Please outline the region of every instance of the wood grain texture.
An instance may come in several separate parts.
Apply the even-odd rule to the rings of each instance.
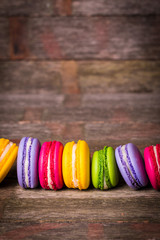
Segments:
[[[68,16],[72,14],[72,16],[90,16],[101,15],[105,16],[112,15],[143,15],[156,14],[160,14],[160,8],[158,0],[151,1],[147,0],[140,0],[142,1],[134,0],[116,0],[118,1],[100,0],[95,2],[94,0],[38,0],[34,1],[24,0],[18,0],[14,1],[6,0],[0,0],[0,16],[30,16],[34,17],[41,16]]]
[[[153,60],[159,59],[160,53],[160,16],[155,16],[143,17],[138,16],[134,17],[94,17],[96,18],[84,17],[79,18],[77,17],[62,19],[64,18],[52,18],[48,17],[40,18],[28,18],[24,27],[17,25],[17,21],[10,25],[10,33],[15,29],[14,24],[24,30],[21,39],[25,39],[26,42],[22,40],[23,48],[28,49],[28,56],[25,56],[25,59],[72,59],[83,59],[81,60],[90,59],[155,59]],[[12,59],[16,57],[19,53],[15,50],[14,46],[19,43],[17,38],[14,38],[11,42],[11,49],[14,49],[11,55]],[[4,18],[0,26],[0,31],[4,30],[9,31],[6,22]],[[1,58],[6,58],[7,60],[8,55],[1,50]],[[1,49],[7,43],[2,41]],[[19,33],[19,28],[15,30]],[[19,45],[19,49],[21,49],[21,45]],[[17,44],[15,41],[17,39]]]
[[[16,161],[12,169],[0,186],[0,239],[57,239],[61,238],[76,239],[106,239],[106,235],[110,239],[129,239],[132,235],[134,239],[146,239],[150,238],[159,239],[160,215],[159,192],[152,189],[150,185],[139,191],[134,191],[128,188],[120,176],[120,181],[117,187],[108,191],[102,191],[93,189],[92,185],[85,191],[64,188],[59,191],[45,191],[39,187],[33,190],[24,190],[18,185],[16,173]],[[107,144],[115,148],[123,143],[132,142],[137,145],[143,155],[144,148],[149,145],[154,145],[160,142],[160,117],[159,94],[147,93],[143,94],[138,93],[86,94],[74,94],[70,95],[58,94],[53,94],[52,92],[42,93],[15,94],[13,89],[13,92],[0,93],[0,136],[7,138],[18,144],[21,138],[25,136],[37,137],[41,142],[52,140],[59,140],[64,144],[69,141],[83,139],[87,141],[90,147],[91,157],[94,151],[101,149]]]
[[[41,143],[54,140],[61,141],[64,145],[69,141],[87,140],[92,158],[94,151],[102,149],[106,145],[115,147],[132,141],[139,149],[143,156],[145,146],[154,145],[160,142],[160,16],[160,7],[159,0],[118,0],[114,1],[104,0],[33,0],[0,0],[0,137],[8,138],[18,144],[23,136],[37,137]],[[33,190],[24,190],[17,184],[16,160],[11,170],[0,186],[0,240],[35,239],[84,239],[88,240],[107,239],[156,239],[160,239],[160,217],[159,192],[154,190],[150,185],[140,191],[134,191],[127,186],[121,176],[117,187],[108,191],[95,190],[91,184],[88,190],[82,191],[64,188],[59,191],[45,191],[39,187]]]
[[[160,61],[138,61],[85,61],[79,63],[78,72],[77,76],[81,92],[89,93],[114,92],[140,92],[138,93],[145,92],[160,92],[160,83],[159,79],[160,75]]]
[[[10,54],[9,47],[9,25],[8,21],[4,18],[0,18],[0,59],[2,59],[2,60],[6,58],[9,58]]]
[[[5,225],[4,235],[1,235],[1,239],[14,239],[16,240],[15,235],[19,237],[19,239],[29,238],[40,239],[47,239],[52,240],[53,238],[60,239],[64,236],[69,239],[73,237],[74,233],[74,239],[78,240],[80,239],[91,240],[95,240],[99,238],[104,239],[108,236],[114,239],[122,239],[126,240],[132,236],[133,236],[135,240],[135,233],[136,235],[136,239],[145,239],[155,237],[155,239],[159,239],[159,234],[157,229],[159,228],[159,223],[144,222],[139,224],[127,222],[109,223],[102,223],[104,222],[97,223],[83,222],[73,221],[73,223],[63,222],[41,223],[35,222],[37,223],[24,223],[23,225],[17,222],[17,229],[6,232],[5,233],[6,227]],[[12,223],[13,229],[16,225]]]
[[[27,18],[22,17],[18,18],[15,18],[13,17],[9,19],[10,38],[10,49],[11,59],[23,59],[27,57],[28,55],[28,51],[27,34]]]
[[[88,140],[91,149],[91,153],[97,149],[102,147],[106,144],[116,147],[120,144],[128,142],[132,142],[139,146],[142,151],[147,144],[155,144],[160,142],[160,119],[159,94],[108,94],[84,95],[80,97],[76,95],[72,97],[69,106],[68,104],[69,98],[62,95],[55,95],[51,94],[45,95],[34,95],[7,95],[1,94],[0,99],[1,104],[0,111],[0,125],[1,123],[0,135],[12,139],[19,139],[26,135],[32,135],[40,139],[41,142],[48,141],[55,139],[65,143],[74,139],[76,142],[79,138]]]
[[[124,61],[120,60],[120,61],[46,61],[10,61],[1,62],[0,67],[0,75],[1,77],[0,82],[1,84],[0,93],[7,93],[11,92],[16,94],[20,93],[23,94],[30,93],[34,94],[39,93],[52,93],[56,94],[63,93],[67,94],[90,93],[130,93],[160,93],[160,61],[154,61],[136,60]]]
[[[148,220],[146,221],[157,223],[159,219],[159,213],[157,216],[156,211],[160,211],[160,207],[155,203],[159,200],[159,196],[152,198],[147,196],[145,200],[141,197],[136,197],[128,199],[122,197],[116,199],[111,197],[102,199],[92,198],[96,195],[95,191],[90,192],[90,198],[81,199],[81,198],[72,199],[72,195],[76,194],[76,192],[71,195],[69,199],[65,198],[60,198],[56,199],[53,192],[54,202],[52,198],[49,199],[43,198],[43,210],[41,205],[42,199],[38,197],[40,190],[37,193],[37,197],[34,201],[38,204],[33,205],[33,199],[26,198],[22,200],[17,198],[9,201],[6,207],[5,205],[3,220],[7,220],[21,222],[21,221],[28,222],[41,221],[43,218],[43,221],[53,222],[64,221],[64,222],[72,220],[72,221],[91,222],[98,221],[96,222],[111,223],[121,221],[134,222],[132,223]],[[28,207],[33,214],[28,214]],[[50,205],[50,213],[48,216],[48,209]],[[114,210],[112,207],[114,201]],[[92,214],[90,214],[90,210],[92,210]],[[124,207],[124,200],[126,204]],[[141,210],[139,213],[139,207]],[[136,222],[135,217],[137,217]],[[149,207],[152,206],[152,209]],[[96,208],[93,207],[96,206]]]
[[[118,0],[114,1],[106,0],[101,0],[97,1],[91,0],[73,0],[72,7],[72,13],[73,15],[84,16],[94,16],[101,15],[105,16],[112,15],[141,15],[156,14],[160,14],[160,4],[158,0],[155,0],[151,2],[150,0],[140,0],[142,1],[134,0]]]
[[[26,0],[18,0],[14,1],[6,0],[1,0],[0,3],[0,16],[27,16],[31,17],[46,16],[67,16],[71,14],[71,1],[69,0],[38,0],[34,1]]]
[[[54,93],[60,93],[62,90],[62,84],[61,86],[62,80],[62,67],[60,63],[56,62],[46,62],[48,61],[41,62],[27,61],[29,62],[17,61],[8,61],[4,62],[1,62],[0,66],[1,84],[0,93],[5,92],[28,93],[43,93],[48,91]]]
[[[160,194],[149,187],[139,191],[134,191],[130,189],[124,184],[120,185],[116,188],[109,191],[102,191],[93,189],[92,187],[86,191],[62,189],[61,191],[46,191],[40,188],[33,190],[24,190],[17,185],[17,179],[12,180],[12,184],[13,195],[8,197],[2,211],[0,230],[0,239],[16,239],[17,236],[20,239],[28,238],[41,239],[46,239],[59,238],[63,235],[66,238],[70,238],[74,235],[74,239],[98,239],[96,238],[106,239],[106,235],[113,239],[126,239],[131,236],[134,236],[134,239],[145,239],[149,237],[159,238],[159,228],[160,224],[159,217],[159,204],[157,204]],[[5,188],[10,184],[9,180],[4,182],[0,190],[5,195],[10,190]]]

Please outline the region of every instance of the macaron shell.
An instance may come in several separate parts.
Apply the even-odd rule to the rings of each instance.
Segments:
[[[118,153],[121,152],[121,146],[120,146],[116,148],[115,153],[116,161],[120,172],[123,178],[128,186],[134,189],[136,189],[129,178],[130,174],[128,170],[125,168],[124,167],[123,163],[122,154]]]
[[[12,153],[16,145],[17,144],[12,144],[12,145],[6,153],[4,157],[1,159],[0,164],[0,172],[1,172],[3,168],[4,168],[7,163],[9,158],[10,158],[10,156]]]
[[[156,178],[154,166],[153,162],[154,160],[152,155],[151,154],[149,148],[151,147],[146,147],[144,151],[144,154],[145,166],[149,179],[153,188],[157,190],[160,188],[158,187]]]
[[[41,187],[45,189],[48,189],[52,188],[48,186],[48,182],[47,181],[47,186],[46,183],[45,175],[48,181],[47,170],[48,172],[48,163],[49,151],[50,153],[50,160],[52,164],[53,168],[51,168],[51,184],[54,190],[60,189],[63,187],[62,168],[62,157],[63,147],[62,143],[57,141],[52,141],[54,142],[44,142],[41,148],[39,160],[39,178]]]
[[[111,183],[114,188],[118,183],[119,181],[119,174],[117,164],[115,158],[115,152],[113,148],[112,147],[108,147],[107,150],[107,161],[110,180]]]
[[[90,153],[88,144],[84,141],[83,140],[79,140],[77,144],[77,151],[78,151],[80,155],[79,164],[78,162],[79,168],[78,170],[77,168],[78,174],[76,174],[80,177],[78,177],[79,185],[79,189],[87,189],[89,187],[90,183]]]
[[[31,175],[31,188],[34,188],[38,186],[38,164],[39,156],[40,148],[40,144],[39,140],[35,138],[33,141],[31,148],[31,163],[30,167]]]
[[[10,154],[2,168],[0,172],[0,182],[2,182],[4,178],[5,178],[12,166],[16,159],[18,151],[18,146],[17,148],[16,144],[11,145],[13,146],[12,152]]]
[[[137,147],[133,144],[132,143],[128,143],[127,146],[128,151],[130,158],[131,162],[136,173],[136,175],[143,187],[147,185],[148,184],[148,180],[147,175],[145,170],[145,166],[144,161],[140,152]]]
[[[63,186],[62,170],[62,159],[63,147],[62,143],[57,141],[55,145],[54,160],[54,173],[55,181],[57,189],[61,189]]]
[[[65,144],[62,157],[62,170],[63,178],[65,185],[69,188],[73,188],[72,177],[72,151],[73,145],[76,143],[73,141],[71,142],[69,142]]]
[[[2,138],[0,140],[0,157],[1,155],[2,154],[4,150],[7,145],[7,143],[8,145],[10,141],[8,140],[10,139],[6,139]]]
[[[99,181],[98,177],[99,171],[99,162],[98,155],[98,151],[94,152],[92,159],[91,167],[91,171],[92,183],[95,188],[98,188]]]
[[[127,165],[124,162],[123,156],[122,155],[121,148],[122,146],[117,147],[115,151],[115,153],[117,164],[122,176],[127,184],[127,185],[136,190],[137,189],[141,188],[142,186],[146,186],[148,183],[148,179],[145,171],[144,162],[142,157],[138,149],[134,144],[130,143],[127,144],[127,149],[130,161],[132,165],[132,169],[130,167],[130,172],[125,166]],[[130,173],[133,168],[136,174],[137,175],[133,177],[138,179],[136,180],[139,181],[139,185],[134,181]],[[132,174],[133,176],[133,173]]]
[[[48,159],[49,148],[50,146],[50,142],[44,142],[41,147],[39,158],[39,163],[38,161],[39,168],[38,166],[39,172],[39,178],[40,184],[42,188],[45,188],[45,182],[44,177],[45,169],[44,167],[46,159]]]
[[[18,181],[19,185],[23,188],[22,172],[22,166],[23,152],[24,144],[26,137],[23,137],[20,142],[19,145],[18,151],[17,162],[17,173]]]

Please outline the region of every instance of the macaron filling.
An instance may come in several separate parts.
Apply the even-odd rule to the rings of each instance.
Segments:
[[[126,163],[123,159],[123,155],[121,150],[121,146],[118,147],[118,152],[120,159],[121,163],[128,178],[132,186],[137,188],[138,187],[136,183],[131,176],[126,164]]]
[[[74,188],[78,188],[78,184],[77,173],[77,169],[76,156],[77,144],[74,144],[72,150],[72,180],[74,187]]]
[[[105,159],[104,160],[104,174],[105,182],[104,189],[108,189],[113,187],[111,183],[109,173],[108,165],[107,152],[108,148],[106,145],[103,150],[104,152]],[[105,188],[106,187],[108,188]]]
[[[33,141],[33,138],[30,138],[26,137],[24,143],[23,155],[22,162],[22,179],[23,187],[26,188],[31,188],[31,149]]]
[[[138,178],[131,162],[131,160],[128,152],[127,145],[128,144],[121,146],[118,148],[118,150],[121,162],[121,164],[122,164],[128,178],[130,182],[133,187],[138,189],[139,188],[143,186],[140,182]]]
[[[48,179],[47,177],[48,181],[48,187],[51,189],[56,190],[57,188],[55,180],[54,171],[54,163],[55,151],[55,147],[56,141],[53,141],[50,147],[48,158]]]
[[[112,185],[110,179],[108,165],[107,152],[107,148],[109,148],[105,146],[103,150],[99,150],[98,153],[99,167],[98,180],[99,178],[98,185],[99,189],[104,190],[102,189],[107,189],[112,188]]]
[[[99,150],[98,153],[99,166],[98,179],[99,179],[98,184],[99,189],[103,190],[104,188],[104,154],[103,150]]]
[[[105,177],[104,178],[104,189],[108,189],[109,188],[107,184],[106,185],[106,181]],[[104,172],[104,176],[105,176],[105,171]]]
[[[45,153],[43,161],[43,172],[44,188],[47,189],[52,189],[56,190],[57,188],[55,183],[54,174],[54,157],[55,145],[55,141],[51,142],[47,142],[46,144]]]
[[[48,157],[48,162],[47,171],[47,175],[48,185],[50,189],[53,189],[52,185],[51,174],[51,167],[50,169],[51,161],[51,155],[50,157],[51,153],[51,149],[50,149]]]
[[[2,151],[2,155],[0,157],[0,162],[1,162],[8,152],[12,146],[13,144],[13,142],[9,142],[6,146],[3,152]]]

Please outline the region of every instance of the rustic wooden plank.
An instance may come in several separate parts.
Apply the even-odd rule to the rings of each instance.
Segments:
[[[59,123],[55,122],[54,124],[46,123],[48,122],[42,123],[44,122],[39,121],[31,123],[26,121],[22,121],[18,123],[6,124],[1,124],[1,127],[0,136],[6,138],[12,139],[12,141],[19,140],[23,137],[25,136],[29,136],[38,138],[40,141],[42,143],[46,141],[51,141],[55,140],[60,141],[64,144],[68,141],[73,140],[73,137],[75,141],[79,140],[79,138],[75,138],[76,134],[72,135],[73,136],[69,138],[66,134],[66,138],[64,135],[64,131],[66,130],[67,126],[67,124]],[[83,138],[83,136],[81,133],[81,137]]]
[[[101,15],[105,16],[112,15],[143,15],[156,14],[160,14],[160,5],[158,0],[155,0],[151,2],[150,0],[140,0],[142,1],[134,0],[118,0],[114,1],[106,0],[101,0],[97,1],[91,0],[73,0],[72,7],[72,11],[73,15],[84,16],[94,16]]]
[[[40,93],[42,94],[51,92],[55,94],[64,93],[70,94],[77,93],[106,93],[139,92],[137,93],[151,92],[158,93],[160,90],[160,83],[159,79],[160,73],[160,61],[149,61],[141,60],[123,61],[118,61],[44,61],[37,62],[33,61],[9,61],[1,62],[0,67],[1,85],[0,92],[3,93],[29,93],[33,94]],[[70,101],[69,105],[77,102]]]
[[[54,10],[56,13],[56,15],[65,16],[70,16],[72,13],[72,0],[53,0],[52,5],[54,5]]]
[[[77,95],[71,98],[73,104],[68,105],[68,95],[65,101],[64,96],[48,95],[7,95],[1,94],[0,99],[1,104],[0,111],[0,120],[1,126],[0,131],[0,135],[12,139],[19,139],[26,135],[31,135],[38,138],[42,142],[55,139],[60,141],[64,144],[68,141],[76,141],[79,139],[86,139],[91,149],[91,153],[107,144],[116,147],[121,144],[128,142],[134,142],[143,151],[145,146],[160,143],[160,120],[159,94],[152,95],[154,94],[108,94],[84,95],[79,99]],[[67,106],[65,103],[67,100]],[[74,102],[77,102],[76,106]]]
[[[127,198],[123,197],[119,198],[115,197],[117,192],[116,188],[112,190],[113,194],[109,197],[107,197],[107,192],[105,192],[106,197],[100,198],[96,198],[97,191],[94,190],[90,191],[90,198],[72,198],[72,194],[73,195],[77,194],[70,192],[70,198],[60,197],[56,198],[54,193],[52,190],[52,198],[39,198],[41,191],[45,191],[39,189],[36,191],[37,197],[33,199],[31,197],[25,198],[20,198],[10,199],[6,205],[4,209],[4,213],[3,218],[4,221],[22,222],[45,221],[51,222],[60,221],[71,221],[92,222],[96,221],[106,223],[112,223],[120,221],[126,222],[139,223],[147,221],[154,223],[160,223],[159,220],[160,215],[159,214],[160,207],[157,203],[159,199],[159,195],[157,192],[157,196],[151,197],[147,193],[142,197],[136,195],[132,198],[128,197]],[[40,204],[43,202],[44,207]],[[48,207],[50,210],[48,215]],[[35,204],[32,203],[34,199]],[[83,197],[83,192],[81,194]]]
[[[38,223],[40,222],[28,223],[12,223],[10,227],[11,230],[7,229],[7,223],[3,223],[3,234],[1,234],[1,239],[4,240],[8,239],[17,240],[16,235],[21,239],[27,238],[42,239],[60,239],[64,236],[67,240],[73,238],[77,240],[80,239],[95,240],[99,238],[106,239],[106,236],[110,236],[111,239],[129,239],[132,235],[136,239],[140,239],[144,240],[148,238],[152,239],[154,235],[154,239],[159,239],[159,223],[146,222],[138,223],[122,222],[108,223],[100,222],[96,223],[84,222],[82,223],[77,221],[70,222],[72,223],[62,221],[64,222],[54,222],[50,223],[46,222]]]
[[[27,35],[27,30],[26,32],[27,24],[27,18],[22,17],[18,18],[14,18],[14,17],[9,19],[10,33],[10,38],[11,46],[10,50],[11,58],[16,59],[22,59],[27,57],[28,56]]]
[[[125,185],[121,185],[109,191],[94,190],[91,186],[87,191],[71,190],[65,188],[59,191],[47,191],[40,188],[33,190],[24,190],[17,184],[17,180],[15,178],[7,189],[9,182],[0,189],[2,204],[4,203],[4,196],[9,196],[5,200],[2,211],[0,229],[0,239],[18,239],[22,239],[26,238],[43,239],[58,238],[62,236],[66,238],[72,238],[74,233],[74,239],[96,239],[99,237],[104,240],[106,235],[113,239],[127,239],[131,236],[134,236],[134,239],[159,238],[160,217],[159,213],[160,207],[158,203],[159,199],[159,192],[153,190],[150,186],[140,191],[134,191]],[[14,194],[11,196],[11,191]]]
[[[66,94],[75,94],[80,93],[80,91],[77,76],[77,72],[78,64],[74,61],[66,61],[62,62],[62,69],[61,73],[62,77],[62,92]]]
[[[18,0],[14,1],[6,0],[1,0],[0,3],[0,16],[30,16],[34,17],[43,16],[67,16],[71,14],[71,1],[69,0],[38,0],[34,1],[26,0]]]
[[[24,29],[21,36],[21,40],[23,44],[23,48],[28,49],[28,54],[27,59],[83,59],[81,60],[88,59],[159,59],[160,53],[160,16],[155,16],[143,17],[137,16],[135,17],[97,17],[93,18],[87,17],[82,17],[66,18],[66,21],[62,18],[52,18],[48,17],[44,18],[28,18],[25,24]],[[11,43],[11,47],[14,51],[11,57],[16,59],[16,58],[19,53],[15,51],[14,45],[16,44],[15,39]],[[14,35],[14,31],[19,32],[16,28],[13,22],[10,26],[12,34]],[[22,49],[20,45],[18,49]],[[6,55],[2,55],[2,57],[6,57]],[[4,28],[3,23],[1,28]],[[20,28],[23,29],[21,24]]]
[[[117,0],[119,1],[100,0],[95,2],[94,0],[37,0],[33,2],[27,0],[18,0],[14,1],[6,0],[0,0],[0,16],[35,16],[33,17],[42,16],[67,16],[72,14],[74,16],[94,16],[101,15],[105,16],[112,15],[143,15],[156,14],[160,14],[160,8],[158,0],[151,1],[147,0],[136,1],[132,0]]]
[[[0,239],[62,239],[99,239],[130,239],[159,239],[160,217],[159,192],[154,190],[150,185],[142,190],[136,191],[131,190],[121,179],[117,187],[108,191],[94,190],[91,184],[89,189],[85,191],[64,188],[59,191],[46,191],[40,188],[29,190],[24,190],[18,185],[16,173],[16,161],[11,171],[4,181],[0,185]],[[69,141],[73,140],[84,139],[88,142],[91,152],[91,157],[95,150],[98,150],[105,145],[110,145],[116,147],[121,144],[131,141],[137,145],[143,154],[144,147],[148,145],[155,144],[160,142],[160,119],[159,92],[153,89],[154,93],[114,93],[76,94],[70,95],[56,94],[47,88],[43,91],[43,87],[34,92],[26,94],[21,90],[16,91],[13,86],[10,88],[6,88],[5,93],[1,92],[0,97],[0,136],[9,138],[18,144],[20,140],[24,135],[38,137],[41,143],[48,140],[60,140],[64,144]],[[77,79],[77,65],[83,70],[82,76],[89,73],[83,63],[66,62],[62,65],[58,63],[56,71],[60,74],[62,68],[63,74],[62,79],[64,91],[68,93],[77,88],[70,83]],[[64,81],[65,71],[72,79],[68,86]],[[36,76],[35,86],[29,83],[36,90],[36,85],[41,83]],[[158,68],[158,65],[148,65],[150,70]],[[43,75],[47,72],[49,78],[49,71],[44,66]],[[157,78],[157,70],[153,70],[155,79]],[[11,66],[14,73],[14,67],[18,69],[18,64]],[[96,68],[95,75],[100,73]],[[102,74],[106,74],[106,72],[101,70]],[[4,72],[7,72],[7,64]],[[34,73],[34,67],[30,69]],[[30,65],[23,70],[29,69]],[[51,64],[50,69],[55,65]],[[102,63],[104,69],[106,65]],[[72,70],[67,70],[71,66]]]
[[[41,143],[47,141],[51,141],[55,140],[60,141],[65,145],[68,141],[73,141],[77,142],[80,139],[86,140],[90,148],[91,156],[93,155],[94,151],[102,149],[106,145],[115,148],[120,145],[127,144],[125,143],[131,142],[135,144],[140,150],[143,155],[144,148],[151,145],[155,145],[160,142],[159,134],[159,130],[154,130],[154,125],[152,124],[143,126],[143,124],[139,125],[135,124],[123,124],[125,125],[119,124],[119,126],[113,124],[109,124],[107,129],[107,124],[102,125],[93,123],[88,124],[84,123],[79,125],[73,122],[72,128],[72,132],[70,134],[68,128],[71,125],[67,124],[59,123],[43,124],[33,123],[29,123],[25,122],[24,124],[12,124],[12,128],[10,124],[1,124],[2,129],[1,132],[1,137],[8,138],[15,142],[19,142],[22,137],[27,136],[35,137],[39,139]],[[73,133],[73,126],[77,127]],[[156,128],[159,128],[159,125],[155,125]],[[128,133],[128,135],[124,133],[124,131]],[[78,134],[76,131],[78,127]],[[136,132],[135,130],[136,126],[137,128]],[[138,130],[141,128],[142,126],[142,130]],[[151,129],[147,129],[148,126]],[[144,132],[142,131],[146,131],[146,135]],[[95,134],[92,132],[95,131]]]
[[[0,59],[10,58],[9,57],[9,25],[8,20],[7,22],[5,18],[0,18]]]
[[[117,196],[124,199],[124,201],[128,199],[141,198],[147,198],[154,199],[158,198],[160,193],[156,191],[149,185],[141,190],[135,191],[128,187],[125,183],[121,181],[118,185],[118,186],[112,189],[103,191],[93,188],[92,184],[90,184],[90,187],[86,190],[81,191],[78,189],[69,189],[64,186],[62,190],[54,191],[51,190],[47,191],[39,187],[37,189],[27,190],[23,189],[18,185],[17,180],[18,179],[13,179],[13,186],[16,197],[19,200],[25,199],[27,200],[31,198],[36,200],[39,199],[43,201],[45,198],[50,200],[54,198],[56,200],[60,199],[64,199],[68,200],[70,199],[75,200],[80,199],[82,200],[89,199],[97,201],[100,200],[104,200],[104,201],[111,198],[111,199],[116,200]],[[7,190],[5,187],[3,191],[5,196],[7,194]]]
[[[44,94],[39,95],[37,94],[28,95],[0,94],[0,100],[1,104],[0,109],[1,114],[0,121],[2,123],[6,123],[7,117],[8,115],[8,123],[12,123],[17,122],[21,123],[26,122],[40,123],[41,121],[46,122],[60,122],[67,123],[74,122],[81,123],[85,122],[87,123],[92,122],[101,123],[105,122],[110,123],[130,123],[134,122],[143,123],[151,123],[160,124],[159,115],[160,108],[159,105],[159,94],[136,94],[138,93],[130,94],[125,94],[86,94],[82,96],[76,95],[70,99],[74,104],[66,105],[66,100],[68,103],[68,95],[66,98],[62,95]],[[12,113],[14,117],[9,117],[10,113]],[[32,114],[36,117],[32,119]],[[17,115],[19,118],[13,118]],[[75,106],[74,102],[78,101]],[[147,107],[145,106],[147,101]]]
[[[7,91],[5,92],[28,93],[42,93],[50,91],[53,93],[60,93],[62,90],[61,82],[62,82],[61,72],[62,72],[61,64],[57,62],[38,62],[38,63],[33,61],[23,62],[19,61],[13,62],[9,62],[5,61],[7,62],[1,62],[0,67],[1,84],[0,91],[1,93]]]
[[[69,141],[73,141],[77,142],[80,138],[86,140],[89,145],[91,154],[91,157],[94,151],[101,149],[106,145],[116,148],[117,146],[125,144],[129,142],[133,142],[141,150],[142,155],[145,147],[150,145],[154,145],[160,142],[160,135],[159,124],[135,123],[119,123],[115,124],[99,123],[74,123],[76,122],[66,123],[55,122],[49,123],[30,123],[26,121],[22,123],[14,123],[10,124],[1,123],[1,129],[0,133],[1,137],[9,138],[14,141],[17,139],[20,140],[22,137],[27,136],[37,137],[42,143],[46,141],[51,141],[55,140],[60,141],[65,145]],[[79,130],[76,132],[77,128]]]
[[[79,63],[79,64],[77,77],[81,91],[86,93],[115,92],[160,92],[160,83],[159,79],[160,75],[160,61],[87,61],[83,61]]]

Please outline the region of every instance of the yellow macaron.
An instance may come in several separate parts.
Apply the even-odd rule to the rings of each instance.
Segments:
[[[2,182],[2,181],[8,173],[11,168],[13,164],[16,159],[18,151],[18,146],[14,143],[10,141],[7,139],[1,138],[0,141],[0,182]]]
[[[62,160],[62,172],[65,185],[69,188],[79,188],[80,190],[89,188],[90,182],[90,153],[88,144],[84,141],[83,140],[79,140],[77,144],[73,141],[66,144],[64,148]]]

